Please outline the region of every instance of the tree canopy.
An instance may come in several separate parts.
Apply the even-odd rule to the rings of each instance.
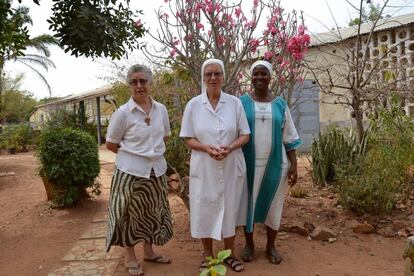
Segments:
[[[75,56],[98,57],[109,57],[113,59],[119,59],[129,51],[139,48],[139,38],[143,36],[145,31],[138,17],[141,11],[131,11],[129,4],[130,0],[53,0],[52,12],[52,16],[48,19],[49,29],[55,33],[54,35],[59,41],[60,46],[66,51]],[[22,54],[29,36],[27,28],[18,29],[12,21],[4,20],[7,16],[12,18],[19,12],[19,8],[11,8],[11,0],[7,0],[0,3],[0,52],[12,45]],[[42,5],[39,0],[33,0],[34,3]],[[23,0],[17,0],[21,3]]]

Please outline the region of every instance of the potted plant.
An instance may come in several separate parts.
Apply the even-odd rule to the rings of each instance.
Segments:
[[[99,183],[95,181],[100,169],[99,164],[98,151],[98,147],[94,138],[86,132],[69,128],[61,129],[47,129],[41,133],[37,147],[37,156],[39,160],[39,173],[43,180],[48,200],[52,200],[56,207],[62,207],[75,205],[86,192],[86,188],[92,188],[92,192],[99,195],[100,194]]]

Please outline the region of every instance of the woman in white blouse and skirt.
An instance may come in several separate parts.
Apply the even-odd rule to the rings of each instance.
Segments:
[[[284,199],[288,189],[288,184],[295,185],[297,177],[297,170],[295,149],[302,144],[294,125],[289,109],[285,101],[269,91],[272,71],[272,65],[266,61],[257,61],[251,66],[252,82],[253,90],[251,94],[245,94],[241,98],[247,117],[251,131],[251,140],[243,147],[247,168],[247,188],[248,199],[245,203],[248,207],[245,231],[246,245],[243,254],[243,260],[247,262],[254,260],[254,249],[253,232],[255,223],[265,223],[267,231],[267,244],[266,251],[269,261],[274,264],[278,264],[283,260],[275,246],[275,240],[280,224],[282,214]]]
[[[164,105],[152,99],[149,95],[152,79],[152,72],[148,67],[141,65],[134,65],[129,70],[127,76],[131,97],[129,101],[118,109],[112,116],[108,127],[106,139],[107,148],[117,154],[116,159],[116,165],[111,186],[109,202],[109,215],[106,244],[107,252],[113,244],[126,248],[127,257],[125,264],[130,275],[144,275],[143,271],[135,255],[134,246],[139,242],[144,242],[144,261],[166,264],[170,263],[170,258],[154,253],[152,245],[163,245],[172,238],[172,223],[168,200],[168,189],[165,177],[167,166],[166,161],[163,155],[166,149],[164,139],[171,134],[167,110]]]
[[[202,86],[202,93],[188,102],[184,112],[180,137],[185,138],[185,142],[191,149],[190,174],[190,211],[191,233],[194,238],[201,239],[205,256],[213,256],[213,248],[212,239],[219,240],[224,239],[224,248],[234,250],[235,227],[245,224],[245,215],[237,216],[237,211],[242,203],[242,190],[245,183],[246,166],[241,148],[248,141],[250,132],[244,111],[239,99],[222,91],[225,71],[221,60],[209,59],[203,63],[201,72]],[[233,270],[238,272],[244,269],[243,264],[232,255],[225,262]],[[204,260],[200,266],[200,271],[207,266]]]

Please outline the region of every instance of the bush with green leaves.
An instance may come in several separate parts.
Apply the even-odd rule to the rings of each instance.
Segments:
[[[26,124],[12,125],[8,125],[4,127],[0,136],[0,144],[2,148],[20,150],[26,149],[27,145],[33,144],[34,138],[33,134],[33,130],[30,125],[31,124]]]
[[[399,200],[405,201],[410,195],[414,181],[413,176],[408,173],[409,168],[414,165],[414,118],[406,116],[401,108],[400,100],[396,97],[392,97],[388,108],[381,108],[378,113],[377,117],[371,119],[371,127],[368,133],[370,144],[369,149],[365,156],[360,156],[354,163],[343,166],[339,169],[338,180],[340,183],[340,201],[342,205],[358,214],[364,214],[379,215],[390,212]]]
[[[336,166],[350,163],[358,156],[365,152],[366,148],[366,139],[361,143],[358,142],[355,136],[351,135],[346,136],[345,131],[337,128],[329,128],[324,132],[319,134],[319,136],[312,144],[311,152],[312,158],[312,166],[313,178],[316,183],[323,186],[334,183],[336,180]]]
[[[76,204],[84,193],[86,188],[92,188],[92,192],[99,195],[100,192],[99,185],[95,180],[98,175],[100,170],[98,154],[98,147],[96,142],[92,136],[85,132],[68,128],[60,129],[55,129],[51,128],[42,132],[37,149],[37,156],[40,162],[39,172],[41,176],[46,178],[52,185],[55,190],[52,200],[57,206],[62,207]]]

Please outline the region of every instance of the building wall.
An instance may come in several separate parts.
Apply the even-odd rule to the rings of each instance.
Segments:
[[[312,67],[324,68],[328,70],[335,81],[335,84],[346,84],[346,80],[343,77],[343,72],[349,71],[348,58],[347,54],[350,50],[363,59],[367,55],[368,62],[365,65],[364,78],[367,79],[372,68],[377,64],[381,66],[384,70],[395,73],[400,82],[413,87],[414,83],[412,79],[414,75],[414,24],[412,25],[379,32],[373,35],[371,41],[367,43],[368,34],[362,37],[362,46],[358,51],[356,48],[356,42],[355,38],[342,41],[334,44],[311,48],[307,54],[306,59]],[[350,127],[354,122],[351,117],[351,109],[335,103],[336,97],[321,93],[320,98],[320,119],[321,127],[332,124],[340,126]],[[325,86],[329,85],[329,78],[326,72],[321,71],[316,75],[320,82]],[[385,82],[385,75],[378,72],[375,76],[375,80],[379,83]],[[334,93],[345,95],[349,92],[343,89],[333,89]],[[307,79],[315,78],[308,72]],[[366,55],[365,49],[368,50]]]

